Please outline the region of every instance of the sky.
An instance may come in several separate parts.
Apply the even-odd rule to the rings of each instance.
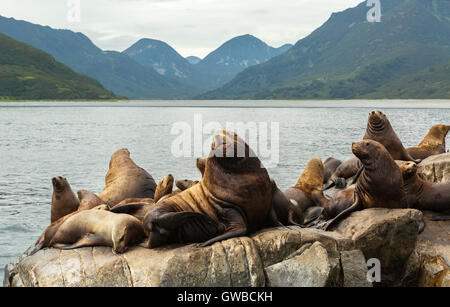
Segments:
[[[295,43],[300,39],[305,37],[325,22],[333,12],[338,12],[357,5],[364,0],[1,0],[0,15],[61,29],[68,29],[85,34],[99,47],[105,50],[123,51],[142,38],[159,39],[169,44],[183,56],[197,56],[202,58],[228,40],[239,35],[248,34],[254,35],[275,48],[287,43]]]

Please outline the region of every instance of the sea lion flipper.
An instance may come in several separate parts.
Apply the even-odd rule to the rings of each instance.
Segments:
[[[98,246],[103,245],[104,241],[101,237],[94,235],[96,234],[89,233],[77,242],[71,245],[69,244],[55,244],[53,247],[63,250],[70,250],[85,247]]]
[[[242,226],[228,231],[223,234],[216,237],[200,245],[200,247],[206,247],[218,242],[229,239],[237,237],[244,236],[247,234],[247,228],[244,224]]]
[[[339,222],[347,217],[352,213],[356,211],[360,210],[361,204],[358,197],[356,197],[355,202],[348,208],[331,220],[327,221],[321,228],[324,230],[328,231],[330,228],[334,226]]]
[[[364,169],[364,166],[360,167],[360,168],[354,177],[352,183],[352,185],[357,183],[358,180],[361,174]]]
[[[130,203],[132,204],[127,204],[114,207],[109,210],[111,212],[119,214],[131,214],[136,211],[141,209],[147,204],[143,203]]]

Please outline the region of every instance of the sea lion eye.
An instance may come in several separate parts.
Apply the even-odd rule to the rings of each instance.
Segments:
[[[366,143],[367,148],[370,144],[371,143]]]

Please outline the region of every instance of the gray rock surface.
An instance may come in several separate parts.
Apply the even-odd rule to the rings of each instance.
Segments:
[[[418,173],[424,180],[437,183],[442,182],[450,182],[450,153],[444,153],[444,154],[432,156],[424,160],[419,164]]]
[[[140,246],[133,247],[124,254],[114,255],[108,247],[83,248],[69,251],[53,249],[42,250],[32,256],[22,256],[15,265],[8,266],[6,271],[5,286],[118,286],[122,287],[173,286],[247,286],[252,287],[273,285],[300,286],[371,286],[363,276],[367,271],[365,259],[378,256],[386,269],[400,270],[389,263],[399,264],[403,267],[413,251],[418,233],[418,224],[422,217],[421,212],[414,210],[382,210],[372,209],[355,213],[341,223],[335,232],[327,232],[296,227],[268,229],[247,237],[236,238],[221,242],[206,248],[199,248],[198,245],[170,246],[151,250]]]

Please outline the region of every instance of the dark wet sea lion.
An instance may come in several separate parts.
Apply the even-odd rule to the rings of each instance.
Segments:
[[[323,164],[324,164],[324,178],[323,182],[324,184],[328,182],[328,181],[342,163],[342,161],[334,158],[332,157],[328,157],[330,158],[327,158]]]
[[[154,197],[154,203],[158,202],[161,198],[172,193],[173,189],[174,179],[174,177],[170,174],[161,179],[157,186]]]
[[[371,112],[369,116],[366,133],[363,140],[372,140],[378,142],[383,145],[386,149],[391,155],[394,160],[411,161],[418,163],[420,162],[412,157],[406,150],[403,145],[401,141],[397,135],[392,127],[390,122],[385,114],[378,110]]]
[[[126,149],[121,149],[112,155],[108,171],[105,178],[105,189],[97,195],[109,206],[113,206],[128,198],[153,198],[156,188],[156,183],[149,173],[134,163],[134,162],[130,157],[130,152]]]
[[[320,158],[313,158],[308,163],[304,171],[297,182],[295,186],[284,191],[285,195],[295,207],[294,211],[300,220],[303,220],[303,215],[307,208],[313,206],[319,206],[324,207],[328,202],[323,193],[323,181],[324,167]]]
[[[195,185],[199,183],[199,181],[195,181],[186,179],[184,180],[177,180],[175,183],[179,190],[182,191],[183,191],[190,188]]]
[[[403,178],[399,167],[385,147],[381,144],[372,140],[366,140],[352,144],[352,151],[363,163],[364,167],[356,184],[353,197],[353,203],[348,208],[341,212],[333,219],[324,224],[324,229],[328,229],[353,212],[358,210],[370,208],[388,208],[392,209],[399,208],[407,208],[406,196],[403,189]],[[331,214],[337,205],[342,210],[343,206],[340,201],[333,205],[333,198],[325,209],[323,216],[331,216],[335,214]]]
[[[332,219],[342,212],[349,208],[355,201],[355,193],[356,185],[352,185],[347,188],[343,190],[341,190],[334,194],[325,208],[323,215],[326,220]]]
[[[132,216],[125,214],[117,214],[96,208],[90,210],[82,211],[70,217],[61,225],[51,241],[50,246],[61,249],[72,249],[93,246],[111,246],[114,253],[122,253],[126,251],[128,247],[140,242],[145,236],[141,221]]]
[[[79,206],[79,200],[75,194],[72,190],[66,178],[60,176],[52,178],[53,190],[51,210],[51,221],[52,223],[65,216],[77,210]]]
[[[440,212],[447,212],[450,208],[450,182],[442,183],[434,183],[423,181],[417,173],[417,164],[410,162],[405,162],[400,166],[403,176],[406,195],[409,209],[410,208]]]
[[[415,159],[425,159],[430,156],[445,153],[446,149],[446,144],[445,140],[447,135],[450,130],[450,125],[436,125],[431,128],[425,138],[421,141],[417,147],[412,147],[407,149],[407,152]]]
[[[363,165],[360,160],[356,156],[340,164],[336,169],[327,182],[326,186],[323,188],[326,190],[335,186],[339,189],[344,189],[347,184],[346,179],[350,178],[356,175]]]
[[[285,226],[292,225],[299,225],[303,224],[303,211],[299,210],[299,206],[294,205],[278,187],[275,181],[272,179],[273,192],[272,201],[272,205],[271,205],[274,210],[273,213],[277,216],[271,220],[276,222],[271,226],[275,227],[283,225]],[[279,221],[280,225],[277,224]]]
[[[77,192],[77,193],[80,203],[78,209],[78,211],[89,210],[96,207],[101,205],[105,203],[95,194],[91,192],[85,190],[81,190]]]
[[[144,226],[149,234],[148,248],[152,248],[171,243],[197,243],[204,242],[201,246],[207,246],[220,241],[235,237],[246,235],[262,228],[266,225],[271,210],[272,186],[267,170],[263,168],[260,161],[249,147],[237,134],[227,131],[219,131],[214,136],[210,154],[205,163],[205,171],[202,179],[199,183],[180,193],[158,203],[147,215],[144,220]]]

